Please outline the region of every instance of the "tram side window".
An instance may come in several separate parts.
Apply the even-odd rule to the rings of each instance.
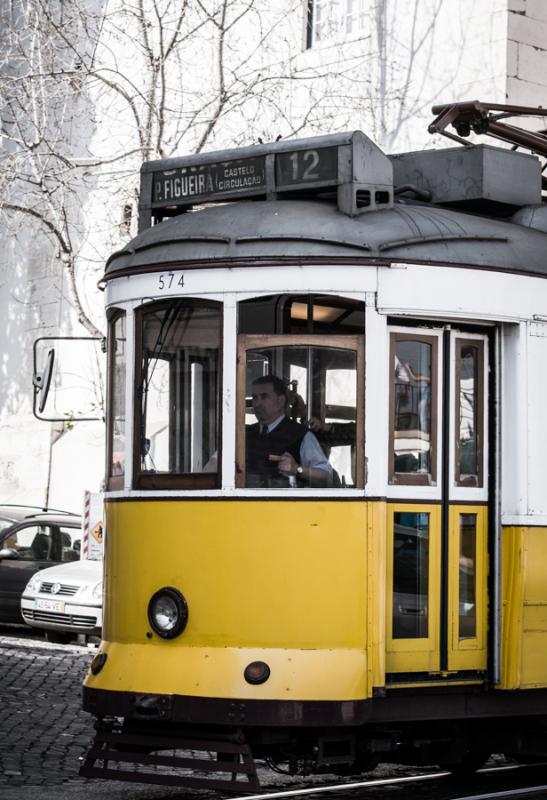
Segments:
[[[221,328],[221,316],[218,304],[187,300],[178,300],[155,305],[139,314],[141,330],[141,350],[137,378],[137,425],[139,446],[138,481],[139,486],[204,488],[217,486],[219,411],[219,347]]]
[[[429,484],[436,482],[436,387],[437,339],[433,337],[391,333],[390,449],[390,482],[400,484]]]
[[[108,467],[109,487],[114,488],[122,488],[125,469],[125,451],[126,429],[125,409],[126,363],[126,317],[125,312],[116,312],[109,322],[108,354],[109,362],[109,369],[108,373],[109,387],[108,450]]]
[[[484,381],[484,342],[459,338],[456,342],[456,418],[455,475],[456,484],[460,486],[483,487],[483,455],[482,451],[483,435]]]

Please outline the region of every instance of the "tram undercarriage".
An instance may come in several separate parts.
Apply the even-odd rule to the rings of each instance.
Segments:
[[[260,787],[256,760],[278,773],[303,776],[326,774],[342,776],[357,775],[372,771],[380,762],[418,766],[436,765],[458,776],[470,774],[483,766],[492,754],[502,754],[507,757],[523,761],[543,757],[547,749],[547,717],[528,715],[507,717],[499,707],[499,715],[440,719],[427,719],[427,698],[422,698],[421,707],[424,718],[420,721],[414,709],[409,720],[388,718],[397,715],[398,700],[394,700],[386,721],[334,727],[309,725],[272,727],[204,725],[183,725],[170,722],[133,719],[123,722],[118,718],[99,717],[96,738],[81,770],[83,776],[146,781],[199,788],[214,788],[237,793],[257,791]],[[152,767],[170,768],[164,775],[148,772]],[[544,696],[535,695],[534,702],[536,708],[547,700]],[[454,705],[465,706],[465,695],[453,699]],[[439,705],[439,695],[430,699],[432,708]],[[497,701],[490,699],[485,706],[492,706]],[[450,706],[443,694],[443,707]],[[158,714],[165,715],[165,703]],[[241,713],[246,704],[237,704]],[[377,715],[383,715],[380,706]]]

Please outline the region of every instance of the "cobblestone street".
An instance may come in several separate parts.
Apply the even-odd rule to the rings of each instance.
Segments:
[[[8,746],[3,746],[0,756],[1,767],[0,784],[17,785],[28,783],[40,784],[59,783],[60,777],[68,779],[77,777],[79,759],[88,744],[93,731],[92,718],[81,710],[80,687],[93,651],[81,646],[56,646],[39,641],[0,637],[0,678],[2,739]]]
[[[16,629],[0,628],[0,733],[3,745],[0,751],[0,797],[4,800],[66,800],[90,796],[91,788],[94,799],[133,800],[140,798],[170,798],[190,795],[177,790],[106,781],[88,781],[78,777],[80,761],[93,735],[93,718],[81,710],[81,684],[94,652],[94,648],[75,645],[52,645],[39,638],[19,637]]]

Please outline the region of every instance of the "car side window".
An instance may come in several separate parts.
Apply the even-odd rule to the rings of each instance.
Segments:
[[[54,561],[52,551],[52,533],[50,527],[45,525],[30,525],[19,529],[5,538],[2,544],[4,548],[10,548],[16,551],[20,560],[31,561]]]

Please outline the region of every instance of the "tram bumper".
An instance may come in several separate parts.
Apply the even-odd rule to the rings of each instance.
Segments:
[[[265,727],[321,727],[356,726],[364,724],[370,716],[371,702],[365,700],[321,701],[252,700],[148,694],[99,690],[83,687],[83,709],[98,717],[117,716],[131,721],[173,723],[183,725],[216,725],[260,728]]]

